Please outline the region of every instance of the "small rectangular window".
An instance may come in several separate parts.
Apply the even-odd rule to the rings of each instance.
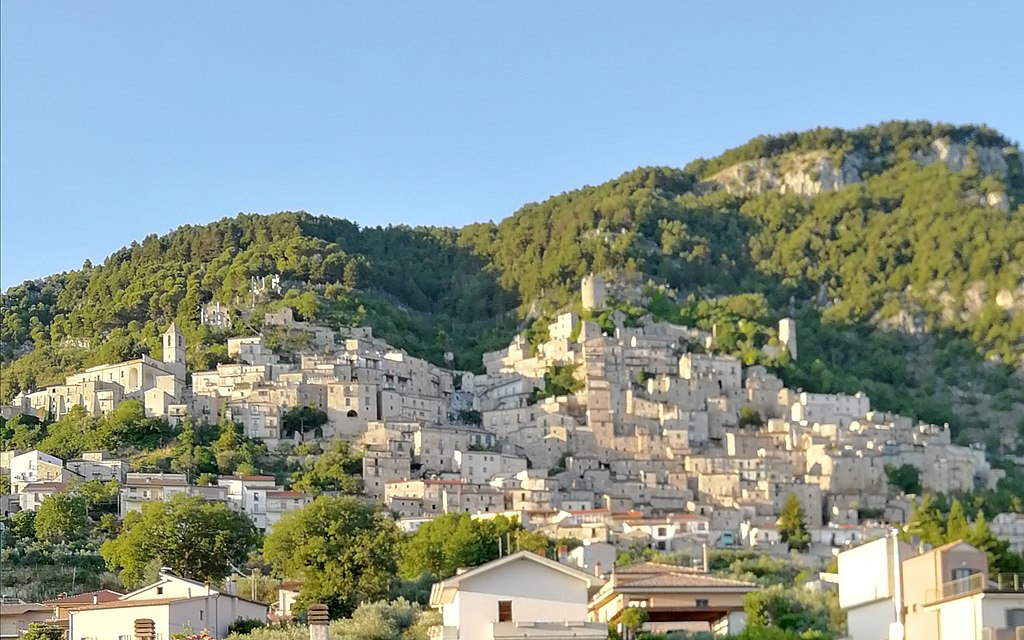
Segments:
[[[706,608],[710,605],[708,599],[696,599],[696,605],[694,605],[698,608]]]
[[[507,600],[498,601],[498,622],[512,622],[512,601]]]
[[[1007,609],[1006,611],[1007,627],[1012,629],[1020,627],[1024,627],[1024,608]]]

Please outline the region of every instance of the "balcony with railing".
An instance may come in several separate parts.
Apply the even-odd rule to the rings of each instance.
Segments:
[[[928,589],[927,594],[927,603],[936,602],[979,593],[1024,593],[1024,574],[1014,573],[986,574],[979,572],[965,577],[944,583],[938,589]]]

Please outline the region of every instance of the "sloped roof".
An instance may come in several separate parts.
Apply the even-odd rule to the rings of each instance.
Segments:
[[[641,588],[678,588],[682,589],[701,588],[719,589],[724,588],[740,588],[750,590],[757,588],[756,584],[744,581],[712,576],[689,567],[682,567],[650,562],[645,562],[614,569],[614,589],[624,588],[628,589]]]
[[[105,609],[111,609],[146,606],[155,606],[168,605],[183,601],[204,598],[207,596],[188,597],[184,596],[176,597],[137,599],[122,600],[121,599],[93,604],[84,604],[76,605],[70,608],[71,612]]]
[[[433,585],[431,592],[430,605],[436,607],[449,602],[462,581],[519,561],[531,561],[550,569],[564,573],[585,583],[587,588],[599,586],[605,582],[602,578],[587,573],[575,568],[528,551],[523,550],[483,564]]]
[[[98,603],[106,602],[119,599],[123,594],[107,589],[102,589],[73,595],[65,596],[45,601],[46,604],[62,605],[73,604],[92,604],[94,596]]]
[[[0,615],[8,616],[13,615],[20,615],[32,612],[50,612],[52,608],[38,603],[17,603],[15,604],[0,604]]]

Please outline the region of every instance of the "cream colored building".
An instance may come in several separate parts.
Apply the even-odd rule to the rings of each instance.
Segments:
[[[922,552],[890,535],[838,554],[839,603],[847,615],[849,637],[853,640],[1014,640],[1024,633],[1024,574],[990,574],[986,554],[961,540]]]

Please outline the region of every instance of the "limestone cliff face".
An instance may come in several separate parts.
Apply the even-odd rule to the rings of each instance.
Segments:
[[[846,154],[839,166],[835,166],[831,154],[824,150],[798,153],[788,153],[774,158],[760,158],[736,164],[711,176],[705,184],[705,188],[713,189],[722,188],[735,195],[756,195],[774,189],[787,193],[812,196],[824,191],[832,191],[861,180],[861,171],[865,158],[859,153]]]
[[[899,303],[899,310],[887,317],[880,312],[874,317],[874,321],[883,328],[895,329],[911,334],[928,332],[927,315],[921,308],[921,304],[928,301],[937,301],[940,306],[942,320],[948,323],[967,321],[982,310],[984,306],[994,301],[998,308],[1011,314],[1024,313],[1024,283],[1013,289],[992,290],[985,282],[975,281],[968,284],[961,294],[962,301],[950,292],[948,281],[935,281],[923,292],[914,291],[912,286],[894,297]]]
[[[980,172],[984,175],[995,175],[1001,177],[1006,175],[1008,167],[1005,155],[1002,149],[991,147],[968,145],[951,141],[947,138],[939,138],[932,142],[928,151],[914,153],[914,160],[923,165],[928,165],[938,161],[945,163],[948,169],[956,172],[963,171],[973,160],[971,151],[974,151]]]
[[[734,195],[752,196],[776,189],[783,193],[813,196],[825,191],[833,191],[861,181],[867,158],[860,152],[845,153],[839,160],[834,153],[823,151],[785,153],[776,157],[760,158],[738,163],[713,175],[700,185],[700,190],[709,191],[724,189]],[[1008,165],[1004,151],[996,147],[987,147],[954,142],[947,138],[940,138],[933,141],[927,150],[916,152],[912,158],[923,167],[941,161],[952,171],[962,171],[974,162],[978,163],[979,171],[984,175],[1006,176]],[[1009,207],[1005,193],[979,194],[979,203],[998,208]]]

